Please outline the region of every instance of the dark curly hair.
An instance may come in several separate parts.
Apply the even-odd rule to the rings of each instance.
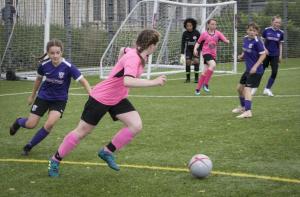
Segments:
[[[187,23],[191,23],[193,27],[193,30],[195,30],[197,26],[197,21],[195,19],[191,18],[187,18],[184,22],[184,26],[185,30],[186,28]]]

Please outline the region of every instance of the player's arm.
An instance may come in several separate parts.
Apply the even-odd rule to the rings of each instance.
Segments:
[[[220,33],[220,40],[225,43],[228,44],[231,42],[223,35],[224,34],[220,32],[219,35]]]
[[[124,79],[124,85],[127,87],[136,87],[134,88],[141,87],[145,87],[160,86],[164,85],[166,81],[166,76],[164,75],[162,75],[152,80],[136,78],[131,76],[125,76]]]
[[[262,63],[266,56],[266,54],[264,50],[263,52],[261,52],[258,60],[257,61],[253,66],[250,71],[251,74],[255,73],[257,69]]]
[[[120,52],[119,50],[118,60],[125,54],[126,48],[127,47],[121,47]]]
[[[241,60],[244,58],[244,52],[242,52],[239,56],[238,54],[238,59]]]
[[[35,82],[34,83],[33,90],[32,88],[32,93],[28,98],[28,105],[31,105],[33,102],[36,96],[36,94],[42,82],[43,76],[38,75],[36,78]]]
[[[79,81],[84,88],[89,95],[91,91],[91,87],[88,81],[83,77],[79,80]]]
[[[282,58],[282,56],[283,44],[281,41],[279,44],[279,62],[281,62]]]

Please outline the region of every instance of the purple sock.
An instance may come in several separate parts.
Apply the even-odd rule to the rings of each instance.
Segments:
[[[245,105],[245,98],[241,96],[238,98],[240,99],[240,103],[241,107],[244,107]]]
[[[270,77],[267,84],[266,88],[269,89],[271,89],[272,86],[275,80],[276,79],[274,79]]]
[[[26,128],[26,125],[25,125],[28,119],[29,118],[18,118],[17,122],[21,127]]]
[[[250,110],[251,110],[251,108],[252,102],[249,100],[245,100],[245,111]]]
[[[49,133],[50,132],[47,132],[44,128],[43,126],[39,131],[38,129],[38,131],[28,144],[29,145],[32,147],[33,147],[42,141]]]

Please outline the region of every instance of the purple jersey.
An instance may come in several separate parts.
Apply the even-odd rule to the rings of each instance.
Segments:
[[[280,29],[276,30],[274,28],[270,27],[267,28],[266,27],[262,34],[262,36],[265,40],[265,46],[266,48],[269,52],[269,56],[278,56],[280,55],[279,46],[280,42],[283,42],[284,38],[284,32],[281,30]]]
[[[68,90],[70,86],[71,78],[71,76],[74,80],[78,81],[83,77],[80,72],[75,66],[63,59],[60,65],[56,66],[56,67],[53,65],[51,60],[46,61],[39,65],[37,72],[39,76],[45,76],[45,79],[42,84],[40,88],[38,93],[38,97],[45,100],[53,100],[66,101],[68,98]]]
[[[243,48],[244,56],[246,67],[246,72],[249,72],[254,65],[258,60],[260,55],[265,53],[264,47],[262,42],[259,38],[255,37],[256,38],[252,39],[247,36],[246,35],[243,41]],[[263,65],[261,64],[257,69],[256,73],[260,73],[259,74],[263,73]]]

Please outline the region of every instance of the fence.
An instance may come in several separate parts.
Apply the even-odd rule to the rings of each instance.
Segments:
[[[98,70],[100,59],[110,40],[124,19],[139,0],[51,0],[50,38],[57,38],[62,40],[65,44],[64,57],[69,60],[79,67],[92,67]],[[42,55],[44,51],[44,40],[45,0],[0,0],[1,13],[0,38],[0,73],[10,70],[17,71],[28,71],[36,69],[36,57]],[[269,26],[271,21],[271,17],[275,15],[280,15],[283,19],[282,28],[285,32],[284,57],[300,57],[300,12],[299,14],[300,6],[295,0],[290,1],[284,0],[280,1],[272,0],[261,1],[251,0],[237,0],[238,4],[237,26],[238,28],[238,50],[241,51],[241,40],[245,33],[245,27],[249,21],[255,21],[263,28]],[[201,3],[201,0],[182,0],[178,2]],[[16,13],[7,8],[9,1],[15,7]],[[207,3],[221,2],[217,0],[207,0]],[[14,15],[14,21],[8,19],[9,14]],[[186,16],[181,15],[182,21]]]

